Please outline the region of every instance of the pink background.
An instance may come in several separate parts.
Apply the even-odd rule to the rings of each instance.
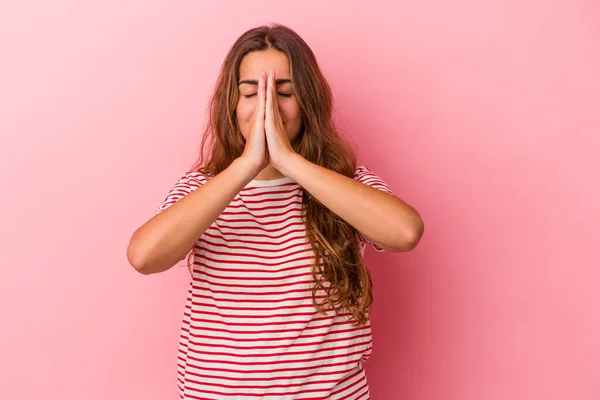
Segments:
[[[310,44],[333,88],[342,125],[358,145],[360,162],[381,175],[399,196],[419,209],[427,228],[420,246],[411,253],[366,254],[375,285],[374,352],[366,365],[373,399],[457,400],[554,399],[592,400],[600,398],[600,242],[600,7],[592,1],[430,0],[409,2],[285,1],[45,1],[5,0],[0,3],[0,153],[2,269],[0,284],[0,399],[176,399],[176,348],[189,275],[183,263],[163,274],[144,276],[136,273],[126,260],[126,247],[133,231],[152,216],[165,194],[196,157],[208,99],[227,49],[244,30],[266,22],[281,22],[295,29]]]

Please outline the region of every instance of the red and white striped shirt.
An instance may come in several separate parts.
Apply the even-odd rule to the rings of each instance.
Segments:
[[[253,180],[246,185],[211,226],[203,233],[194,246],[194,265],[182,322],[177,369],[180,399],[339,399],[362,400],[369,399],[369,389],[363,363],[372,353],[372,339],[370,322],[361,327],[354,327],[346,310],[338,315],[331,309],[325,315],[316,312],[312,300],[314,253],[306,239],[301,207],[303,188],[289,177],[271,180]],[[161,212],[208,181],[209,177],[200,172],[184,173],[165,198],[157,213]],[[358,166],[354,175],[355,180],[391,194],[391,190],[383,180],[364,166]],[[383,252],[359,232],[362,254],[368,244]],[[321,296],[325,293],[321,290],[316,293]]]

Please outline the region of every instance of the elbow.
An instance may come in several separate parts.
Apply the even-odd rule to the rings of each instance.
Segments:
[[[405,252],[411,251],[417,246],[421,239],[423,235],[424,231],[424,224],[420,216],[417,221],[409,232],[401,236],[403,239],[397,247],[396,251]]]
[[[409,237],[408,244],[409,250],[413,249],[417,246],[421,239],[423,235],[424,231],[424,224],[421,218],[419,217],[417,222],[410,236]]]
[[[145,268],[145,264],[141,255],[134,245],[130,243],[127,248],[127,259],[130,265],[139,273],[144,275],[148,275],[147,269]]]

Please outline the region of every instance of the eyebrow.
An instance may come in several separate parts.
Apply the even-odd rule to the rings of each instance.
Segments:
[[[258,80],[243,80],[239,82],[238,85],[247,84],[254,85],[258,85]],[[291,83],[291,80],[289,79],[276,79],[276,85],[277,85],[285,83]]]

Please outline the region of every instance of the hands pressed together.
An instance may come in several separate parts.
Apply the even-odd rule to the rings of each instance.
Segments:
[[[242,158],[246,159],[256,170],[257,174],[269,165],[280,171],[285,162],[296,154],[292,147],[282,120],[277,102],[277,96],[275,78],[275,71],[261,71],[259,78],[257,101],[252,123],[252,127],[249,133]]]

